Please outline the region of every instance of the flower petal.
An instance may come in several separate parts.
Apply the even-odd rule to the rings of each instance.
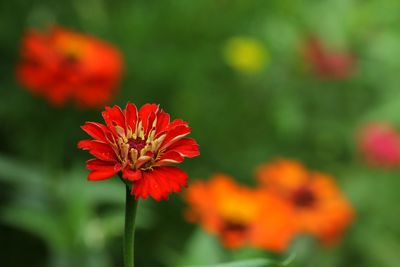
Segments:
[[[185,125],[180,125],[182,126],[178,126],[171,130],[167,132],[166,136],[160,148],[160,150],[161,150],[165,149],[171,145],[175,142],[181,139],[187,135],[191,132],[191,128],[189,126]]]
[[[114,151],[111,146],[102,142],[94,140],[83,140],[78,143],[78,147],[82,149],[89,150],[90,153],[97,158],[101,160],[108,161],[117,161],[117,157]]]
[[[181,119],[176,119],[174,120],[168,125],[167,130],[171,130],[179,126],[187,125],[189,124]]]
[[[157,115],[156,133],[156,136],[160,133],[164,132],[168,126],[170,121],[170,115],[162,111],[160,111]]]
[[[186,138],[179,140],[173,144],[168,148],[168,151],[174,151],[178,152],[181,156],[191,158],[200,155],[199,148],[199,146],[194,139],[189,138]]]
[[[175,151],[169,151],[165,153],[160,157],[160,159],[153,165],[156,166],[160,166],[164,165],[171,164],[181,163],[184,159],[185,158]]]
[[[114,135],[118,135],[115,129],[115,126],[119,126],[125,129],[125,117],[120,107],[116,105],[114,107],[110,108],[111,107],[106,107],[104,112],[103,110],[102,115],[106,123],[108,128],[113,131]]]
[[[148,135],[150,131],[150,130],[155,129],[155,125],[153,125],[155,120],[157,116],[156,113],[151,113],[149,117],[148,118],[147,128],[144,128],[144,132],[145,136],[149,136]]]
[[[142,126],[144,130],[145,133],[149,132],[148,131],[148,127],[151,126],[149,122],[151,115],[156,113],[159,107],[155,104],[144,104],[140,109],[138,114],[140,119],[142,122]],[[153,117],[153,122],[155,118],[154,114]]]
[[[122,175],[124,179],[126,179],[130,181],[134,181],[142,179],[142,171],[140,170],[133,170],[128,166],[124,168],[123,173]]]
[[[79,149],[88,150],[90,149],[92,140],[82,140],[78,142],[78,145],[77,145]]]
[[[113,169],[115,173],[119,172],[122,168],[122,165],[119,163],[112,162],[99,160],[97,159],[91,159],[86,162],[86,166],[88,170],[94,171],[105,170],[109,170]]]
[[[88,176],[88,180],[92,181],[103,180],[108,179],[114,176],[115,174],[114,170],[112,169],[108,169],[106,170],[92,171]]]
[[[88,175],[88,180],[102,180],[107,179],[112,177],[121,170],[122,166],[121,164],[117,163],[112,163],[103,161],[96,159],[91,159],[93,160],[89,160],[86,162],[86,166],[89,170],[93,171]]]
[[[186,173],[180,169],[176,167],[168,166],[163,166],[165,167],[161,167],[168,178],[167,182],[168,181],[172,189],[172,192],[180,192],[182,188],[183,187],[187,187],[187,183],[188,177]]]
[[[159,202],[162,199],[167,199],[170,193],[175,192],[179,192],[183,186],[187,186],[187,174],[178,168],[167,166],[162,167],[158,167],[148,171],[143,171],[143,178],[133,183],[131,194],[135,196],[136,199],[142,198],[146,198],[150,196]]]
[[[132,104],[133,103],[128,102],[126,106],[125,112],[126,126],[131,128],[130,129],[134,132],[136,129],[137,117],[138,117],[136,105]]]
[[[106,127],[103,125],[99,123],[91,122],[86,122],[85,125],[81,126],[82,129],[93,138],[100,141],[107,142],[107,140],[105,136],[105,131],[104,131]]]

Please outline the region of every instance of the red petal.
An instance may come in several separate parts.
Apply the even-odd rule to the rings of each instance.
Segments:
[[[59,107],[63,106],[72,93],[69,87],[66,83],[55,83],[51,85],[48,86],[49,90],[47,90],[46,95],[50,103],[58,107]]]
[[[102,115],[107,125],[113,132],[116,136],[116,133],[114,129],[117,125],[123,128],[124,129],[126,129],[125,124],[125,117],[120,107],[116,105],[114,107],[110,108],[111,107],[106,107],[106,110],[102,112]]]
[[[191,158],[200,155],[199,148],[199,146],[194,139],[189,138],[186,138],[179,140],[173,144],[168,148],[168,151],[174,151],[178,152],[181,156]]]
[[[158,105],[154,104],[144,104],[140,109],[138,114],[141,121],[142,121],[142,125],[145,132],[147,132],[149,124],[149,118],[151,114],[156,113],[156,112],[158,109]],[[153,121],[155,118],[154,116]]]
[[[104,131],[105,126],[101,124],[93,122],[86,122],[85,125],[81,126],[82,129],[92,137],[95,139],[105,142],[107,141]]]
[[[146,198],[149,196],[153,197],[155,200],[159,201],[162,199],[167,199],[170,193],[175,192],[179,192],[183,186],[187,185],[187,177],[186,173],[175,167],[165,166],[163,167],[158,167],[148,171],[143,171],[143,178],[133,183],[132,191],[131,192],[133,196],[134,194],[136,199],[142,198]]]
[[[138,170],[133,170],[128,166],[124,168],[123,173],[123,178],[129,180],[129,181],[133,181],[140,180],[142,177],[142,171]]]
[[[110,162],[100,160],[96,159],[91,159],[86,162],[86,166],[88,170],[94,171],[109,170],[113,170],[115,174],[121,170],[122,166],[120,163]]]
[[[170,185],[172,186],[172,191],[175,192],[180,192],[182,188],[183,187],[187,187],[187,183],[188,177],[186,173],[180,169],[176,167],[169,166],[165,166],[163,167],[159,167],[164,169],[164,174],[165,172],[167,177],[168,175]]]
[[[131,128],[134,133],[136,129],[137,115],[137,109],[135,105],[129,102],[128,101],[125,111],[126,126]]]
[[[117,161],[117,157],[114,151],[110,145],[94,140],[92,140],[88,142],[89,144],[83,149],[89,149],[89,151],[92,155],[101,160],[108,161]],[[86,140],[82,141],[77,145],[80,145]],[[86,144],[86,143],[87,142],[83,143]]]
[[[90,149],[92,140],[82,140],[78,142],[78,147],[79,149],[88,150]]]
[[[142,179],[138,181],[133,183],[131,194],[135,196],[136,200],[140,198],[146,199],[149,196],[153,197],[155,200],[159,201],[166,195],[168,190],[165,182],[166,178],[163,174],[156,170],[144,172]]]
[[[148,128],[144,128],[144,132],[145,136],[148,136],[148,134],[153,127],[152,127],[157,115],[155,114],[157,113],[151,113],[148,118],[147,127]]]
[[[181,119],[176,119],[170,123],[167,128],[167,130],[171,130],[176,127],[179,126],[185,125],[189,124]]]
[[[157,115],[156,133],[156,136],[160,133],[164,132],[169,124],[170,120],[170,115],[162,111],[160,111]]]
[[[187,135],[191,132],[191,128],[186,125],[180,125],[182,126],[178,126],[171,130],[167,132],[166,136],[160,148],[161,150],[166,148],[173,144],[175,142],[181,139]]]
[[[169,151],[165,153],[160,157],[160,158],[155,164],[154,166],[159,166],[163,165],[181,163],[184,159],[185,158],[178,153],[179,152],[173,151]]]
[[[97,180],[102,180],[110,178],[114,176],[115,174],[114,170],[109,169],[111,170],[106,170],[92,171],[88,176],[88,180],[94,181]]]

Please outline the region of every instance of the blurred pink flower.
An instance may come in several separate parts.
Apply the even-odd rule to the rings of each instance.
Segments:
[[[355,59],[354,55],[346,51],[339,51],[331,50],[324,46],[320,40],[314,37],[310,37],[306,42],[303,49],[303,55],[306,61],[311,65],[312,71],[316,73],[320,77],[339,80],[347,78],[352,75],[354,71]]]
[[[358,147],[365,159],[370,165],[374,166],[391,167],[395,167],[400,165],[400,134],[390,124],[386,123],[371,123],[364,126],[361,130],[358,135]]]

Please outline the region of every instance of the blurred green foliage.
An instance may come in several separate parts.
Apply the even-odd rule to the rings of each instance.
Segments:
[[[333,248],[324,248],[308,239],[298,239],[289,252],[296,252],[297,256],[290,266],[325,266],[397,267],[400,261],[400,211],[397,204],[400,200],[398,170],[391,171],[367,168],[355,151],[354,134],[361,124],[372,120],[388,121],[400,126],[399,105],[400,31],[397,25],[400,18],[400,2],[396,0],[347,0],[309,1],[289,0],[254,1],[242,0],[163,1],[79,0],[64,1],[2,0],[0,4],[0,177],[1,225],[0,229],[2,266],[11,266],[32,266],[120,266],[123,190],[118,180],[95,183],[87,183],[84,162],[89,156],[76,150],[76,142],[85,136],[78,126],[87,121],[100,121],[99,111],[79,111],[70,106],[63,109],[55,109],[19,86],[15,79],[14,68],[19,56],[20,39],[26,27],[42,27],[54,22],[110,41],[122,50],[125,61],[124,77],[115,103],[123,105],[129,100],[139,105],[149,102],[157,102],[174,117],[188,120],[193,130],[192,136],[201,144],[201,156],[182,165],[192,178],[204,178],[215,172],[227,172],[243,183],[252,184],[253,169],[260,163],[281,156],[299,159],[311,168],[329,172],[335,176],[357,211],[356,221],[339,245]],[[182,215],[184,206],[178,194],[168,201],[159,203],[149,200],[141,202],[137,243],[137,266],[175,266],[211,264],[233,260],[246,260],[250,258],[269,258],[282,259],[286,257],[253,250],[228,251],[222,248],[215,239],[185,222]],[[306,69],[299,50],[305,35],[314,33],[331,46],[352,50],[357,59],[357,71],[350,79],[335,81],[320,79]],[[236,36],[248,36],[261,42],[270,56],[268,63],[260,73],[249,75],[238,73],[224,62],[223,50],[226,40]],[[17,238],[23,232],[24,239]],[[237,266],[253,266],[246,263]]]

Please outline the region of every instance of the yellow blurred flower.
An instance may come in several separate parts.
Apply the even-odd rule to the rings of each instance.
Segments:
[[[253,74],[258,72],[262,70],[267,62],[269,56],[265,48],[262,43],[255,39],[247,37],[234,37],[228,40],[224,48],[224,53],[227,64],[238,71],[244,73],[249,74]]]

